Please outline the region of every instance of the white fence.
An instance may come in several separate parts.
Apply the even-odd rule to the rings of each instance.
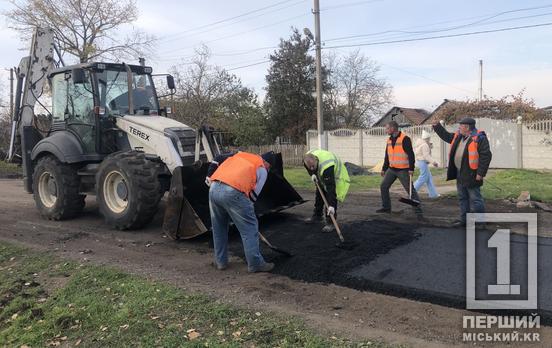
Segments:
[[[493,158],[491,164],[492,168],[552,169],[552,120],[547,120],[528,123],[518,123],[509,121],[490,119],[477,119],[477,125],[478,129],[484,130],[489,140]],[[335,153],[344,161],[350,162],[361,166],[373,166],[384,158],[387,137],[384,126],[367,129],[341,129],[325,132],[324,136],[329,150]],[[401,129],[413,139],[420,137],[423,130],[430,132],[433,146],[432,155],[441,166],[446,165],[449,145],[441,140],[432,129],[432,125],[424,125]],[[314,149],[318,147],[317,132],[312,130],[306,134],[307,149]],[[451,133],[457,129],[457,125],[451,125],[446,127]]]

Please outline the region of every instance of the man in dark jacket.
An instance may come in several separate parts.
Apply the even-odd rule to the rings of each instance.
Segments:
[[[433,128],[440,138],[451,144],[449,155],[449,159],[447,173],[447,180],[457,180],[457,189],[461,212],[460,219],[454,222],[455,226],[466,226],[466,213],[470,212],[479,213],[485,213],[484,202],[480,190],[490,164],[492,157],[488,140],[484,131],[477,130],[475,126],[476,122],[473,118],[465,117],[459,123],[459,130],[455,133],[449,133],[439,122],[433,123]]]

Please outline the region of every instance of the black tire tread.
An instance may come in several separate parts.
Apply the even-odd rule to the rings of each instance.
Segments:
[[[115,153],[107,157],[101,164],[96,177],[97,194],[100,210],[107,223],[117,229],[122,230],[127,230],[138,229],[151,222],[158,210],[160,201],[162,197],[160,193],[160,182],[158,178],[159,168],[159,164],[148,159],[143,152],[135,151],[128,151]],[[102,178],[105,168],[114,162],[123,171],[128,173],[130,186],[129,190],[133,191],[137,197],[137,201],[136,205],[131,212],[126,213],[124,217],[118,218],[109,213],[109,209],[103,202],[101,195]]]
[[[80,178],[77,173],[77,169],[73,166],[69,164],[62,163],[53,156],[44,156],[38,160],[33,175],[33,189],[35,202],[40,212],[41,216],[49,220],[64,220],[72,218],[80,214],[85,206],[85,195],[80,194]],[[41,204],[38,191],[38,175],[40,167],[51,168],[57,167],[55,173],[57,189],[62,191],[58,197],[64,197],[59,202],[61,203],[52,211],[48,211],[43,208]]]

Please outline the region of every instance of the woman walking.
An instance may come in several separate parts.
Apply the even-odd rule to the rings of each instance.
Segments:
[[[440,196],[437,192],[433,182],[432,175],[429,166],[431,164],[437,168],[438,164],[431,156],[430,140],[431,136],[429,132],[423,130],[421,139],[417,139],[414,148],[416,161],[416,165],[420,170],[420,175],[414,184],[414,189],[418,192],[421,187],[427,183],[429,198],[436,198]]]

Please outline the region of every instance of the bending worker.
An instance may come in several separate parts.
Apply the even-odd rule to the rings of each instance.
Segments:
[[[249,272],[268,272],[274,268],[274,263],[266,263],[260,252],[259,244],[258,221],[255,213],[254,204],[262,189],[267,179],[268,171],[275,160],[274,154],[270,152],[261,156],[245,152],[239,152],[223,160],[218,167],[210,177],[209,203],[212,226],[215,258],[216,267],[220,270],[226,269],[228,265],[228,231],[231,220],[239,231],[242,241]]]
[[[412,189],[412,199],[420,201],[417,191],[413,188],[412,177],[414,172],[415,156],[413,150],[411,139],[399,130],[399,124],[395,121],[390,121],[386,126],[386,131],[389,136],[387,143],[384,162],[381,173],[383,179],[380,186],[382,202],[382,208],[375,211],[378,213],[390,213],[391,209],[390,188],[397,178],[398,178],[408,194]],[[414,209],[418,220],[424,221],[423,213],[419,204]]]
[[[447,175],[447,181],[456,179],[457,183],[457,189],[460,206],[460,219],[454,222],[453,225],[458,227],[466,225],[466,213],[470,212],[479,213],[485,213],[484,202],[480,190],[490,164],[492,157],[488,140],[484,131],[477,130],[475,126],[476,122],[473,118],[466,117],[460,120],[458,131],[454,133],[449,133],[440,122],[434,123],[433,128],[434,130],[442,140],[451,144],[450,148]]]
[[[336,218],[337,210],[337,201],[343,202],[349,189],[350,181],[347,169],[333,152],[322,150],[313,150],[304,155],[304,165],[313,182],[318,183],[327,201],[329,206],[326,211],[325,225],[322,230],[324,232],[330,232],[335,229],[329,216],[333,214]],[[324,202],[317,188],[314,209],[312,217],[306,220],[307,223],[323,222],[323,212]]]

